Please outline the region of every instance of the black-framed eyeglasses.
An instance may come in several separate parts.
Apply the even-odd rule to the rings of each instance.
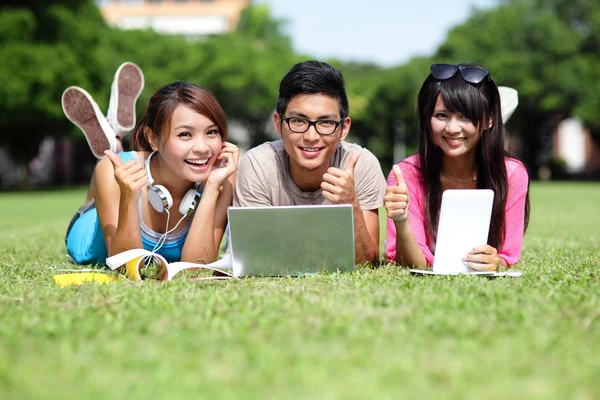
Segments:
[[[299,133],[303,133],[307,131],[312,126],[314,126],[317,133],[321,135],[330,135],[334,133],[344,120],[345,118],[338,121],[325,119],[321,120],[312,121],[306,118],[300,117],[287,117],[283,115],[281,117],[282,121],[285,121],[292,132]]]
[[[431,74],[435,79],[442,80],[451,79],[458,70],[464,80],[469,83],[477,84],[483,81],[490,73],[486,70],[477,66],[461,64],[456,65],[452,64],[433,64],[430,68]]]

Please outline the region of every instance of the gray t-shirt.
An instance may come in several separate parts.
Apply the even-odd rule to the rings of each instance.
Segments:
[[[241,159],[237,172],[233,204],[240,207],[259,206],[279,206],[332,204],[323,197],[321,188],[314,192],[304,192],[299,189],[290,176],[289,157],[284,148],[283,140],[265,143],[248,151]],[[342,141],[338,146],[331,160],[331,166],[340,169],[345,168],[353,152],[361,151],[362,153],[355,166],[354,175],[356,194],[362,210],[370,210],[377,209],[382,206],[387,184],[383,174],[378,160],[371,152],[358,145]]]

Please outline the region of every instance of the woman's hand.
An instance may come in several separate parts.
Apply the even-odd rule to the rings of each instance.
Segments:
[[[137,202],[141,195],[141,188],[147,184],[148,179],[143,165],[134,160],[123,163],[121,158],[116,154],[106,149],[105,154],[113,165],[114,171],[114,176],[115,180],[119,186],[121,194],[121,199],[127,202]]]
[[[408,217],[408,208],[409,200],[408,189],[404,181],[401,169],[398,165],[393,165],[393,171],[397,182],[396,186],[388,186],[386,190],[386,194],[384,198],[384,203],[388,217],[396,222],[405,222]]]
[[[220,153],[215,161],[210,174],[206,182],[207,186],[216,186],[217,188],[221,187],[226,180],[234,173],[237,171],[239,155],[239,148],[233,144],[228,142],[225,142]]]
[[[500,266],[506,266],[503,259],[498,256],[497,249],[486,244],[486,245],[475,246],[467,255],[463,257],[463,261],[470,271],[498,271]]]

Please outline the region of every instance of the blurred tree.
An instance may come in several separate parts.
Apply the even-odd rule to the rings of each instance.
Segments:
[[[7,1],[0,11],[0,83],[0,144],[6,147],[19,164],[24,165],[37,153],[41,140],[48,135],[56,137],[72,135],[82,138],[82,133],[64,117],[60,103],[60,97],[65,88],[77,84],[89,92],[105,112],[114,70],[124,61],[134,61],[143,68],[146,82],[145,89],[138,103],[138,112],[142,111],[150,95],[163,85],[176,80],[189,80],[205,86],[214,92],[230,117],[242,123],[251,133],[250,145],[264,142],[270,129],[268,122],[275,107],[279,80],[298,59],[291,46],[291,39],[283,33],[284,21],[272,19],[266,6],[253,6],[243,11],[237,30],[231,33],[194,42],[181,37],[162,35],[150,30],[136,30],[124,31],[107,27],[93,0],[62,0],[50,1]]]
[[[114,70],[124,61],[135,61],[144,71],[146,86],[138,104],[138,112],[142,111],[150,95],[163,85],[176,80],[188,80],[207,87],[217,96],[231,120],[240,122],[250,133],[249,145],[254,146],[268,139],[280,80],[293,64],[312,57],[295,53],[285,29],[286,21],[273,18],[266,5],[253,5],[243,11],[236,32],[192,42],[182,37],[161,35],[151,30],[124,31],[107,27],[93,0],[20,1],[8,0],[0,9],[0,58],[0,141],[20,163],[26,163],[36,152],[44,136],[83,135],[63,116],[59,98],[66,87],[77,84],[88,90],[105,112]],[[502,0],[497,9],[474,10],[469,20],[451,30],[432,58],[415,58],[406,64],[393,68],[383,68],[367,63],[345,63],[334,60],[328,61],[344,72],[352,119],[351,139],[368,147],[380,160],[385,172],[402,156],[411,154],[415,144],[414,106],[417,93],[433,62],[477,62],[489,69],[498,84],[515,87],[519,92],[520,104],[509,124],[510,131],[524,139],[525,151],[522,155],[532,172],[545,163],[554,127],[564,117],[574,115],[582,118],[596,139],[600,141],[600,67],[600,5],[597,0]],[[408,144],[408,151],[400,151]]]
[[[375,133],[372,126],[368,125],[368,117],[370,101],[373,97],[378,88],[382,85],[385,76],[384,69],[374,64],[360,63],[345,63],[334,60],[326,61],[341,70],[343,74],[350,107],[350,115],[352,122],[349,140],[360,144],[366,147]]]
[[[405,65],[386,70],[379,75],[379,84],[372,93],[364,117],[363,124],[369,128],[371,133],[366,144],[371,151],[378,156],[383,170],[386,174],[390,171],[393,164],[399,162],[402,158],[412,154],[416,143],[416,128],[414,115],[415,103],[418,92],[429,70],[430,60],[426,58],[415,57]]]
[[[134,61],[143,69],[146,80],[145,90],[138,102],[138,112],[142,110],[149,96],[163,85],[176,80],[186,80],[205,86],[213,92],[225,110],[229,119],[241,123],[250,133],[249,144],[253,146],[268,140],[269,123],[277,98],[279,80],[296,60],[289,37],[282,32],[284,22],[271,18],[267,6],[250,6],[242,12],[236,31],[198,41],[190,41],[182,37],[161,35],[150,30],[121,31],[114,29],[108,35],[108,45],[105,51],[114,67],[126,60]]]
[[[570,116],[580,116],[590,128],[600,127],[597,111],[600,101],[599,71],[598,32],[600,5],[596,0],[506,0],[498,8],[488,11],[475,11],[467,22],[451,30],[446,40],[439,48],[435,56],[436,61],[451,62],[473,61],[489,69],[498,84],[512,86],[519,91],[519,106],[510,121],[511,132],[521,137],[525,148],[521,155],[531,171],[535,174],[540,166],[551,162],[552,133],[561,119]]]
[[[228,115],[233,119],[241,123],[250,133],[250,146],[256,146],[271,138],[268,133],[272,130],[271,117],[277,101],[279,81],[298,59],[292,48],[290,38],[283,33],[285,21],[273,19],[266,4],[247,7],[242,13],[236,31],[229,34],[214,37],[198,46],[199,51],[203,53],[205,59],[198,72],[201,81],[212,90],[223,105]]]
[[[571,64],[557,71],[560,76],[561,87],[573,97],[574,101],[571,110],[572,114],[581,118],[590,129],[594,140],[600,143],[600,117],[598,112],[600,106],[600,4],[597,0],[538,0],[540,7],[543,7],[581,37],[578,48],[571,55]]]
[[[202,82],[194,79],[202,68],[204,60],[202,52],[182,36],[162,35],[150,29],[138,30],[130,30],[110,29],[105,35],[106,40],[103,44],[103,65],[109,67],[103,72],[106,79],[105,85],[100,92],[94,95],[103,106],[108,104],[110,92],[110,86],[115,72],[119,65],[126,61],[134,62],[143,70],[145,83],[144,89],[136,104],[137,116],[140,117],[146,106],[151,95],[155,93],[159,88],[171,82],[185,80],[202,84]]]
[[[5,1],[0,13],[0,65],[0,144],[5,145],[17,163],[22,166],[37,153],[41,140],[46,136],[59,135],[63,132],[73,132],[72,125],[62,114],[60,99],[63,90],[69,85],[78,84],[88,88],[97,88],[103,84],[100,72],[96,67],[101,64],[98,49],[102,34],[107,28],[93,1],[56,0],[51,2],[41,1]]]

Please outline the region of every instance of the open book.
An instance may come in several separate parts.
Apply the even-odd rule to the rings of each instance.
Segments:
[[[215,276],[199,278],[200,279],[228,279],[235,277],[222,269],[232,269],[232,259],[230,255],[212,263],[208,264],[201,264],[186,262],[178,262],[168,263],[166,259],[159,254],[143,249],[133,249],[115,255],[106,259],[106,263],[112,271],[124,265],[125,265],[125,272],[127,277],[132,280],[142,280],[141,269],[144,265],[147,259],[152,258],[156,266],[156,279],[161,281],[166,280],[172,280],[175,275],[184,270],[190,270],[207,269],[220,272],[226,276]]]

